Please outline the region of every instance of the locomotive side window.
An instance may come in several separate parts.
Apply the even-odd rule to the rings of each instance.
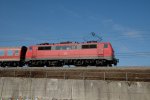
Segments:
[[[90,48],[97,48],[97,45],[95,44],[91,45],[90,44]]]
[[[104,44],[104,48],[108,48],[108,44]]]
[[[8,56],[13,56],[13,51],[12,50],[8,50],[7,53]]]
[[[56,46],[55,49],[57,50],[61,50],[61,46]]]
[[[51,46],[45,46],[43,47],[38,47],[38,50],[51,50]]]
[[[72,49],[77,49],[77,46],[72,46]]]
[[[86,49],[89,48],[89,45],[82,45],[82,49]]]
[[[0,50],[0,56],[4,56],[5,53],[4,50]]]
[[[95,44],[91,44],[89,45],[82,45],[82,49],[88,49],[97,48],[97,45]]]
[[[77,49],[77,46],[56,46],[55,50],[68,50]]]

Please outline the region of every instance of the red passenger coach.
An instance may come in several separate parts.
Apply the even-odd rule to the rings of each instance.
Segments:
[[[26,48],[25,46],[21,47],[0,47],[0,66],[4,67],[8,66],[9,67],[10,66],[15,67],[19,66],[23,66],[25,63]]]
[[[114,51],[110,43],[108,42],[101,42],[92,41],[84,43],[70,42],[66,42],[50,44],[41,44],[28,47],[28,49],[26,55],[26,61],[29,66],[60,66],[66,65],[85,66],[112,66],[112,64],[117,65],[118,60],[116,59],[114,55]]]
[[[0,50],[0,65],[5,67],[6,66],[17,66],[20,60],[20,56],[21,48],[17,47],[1,47]]]

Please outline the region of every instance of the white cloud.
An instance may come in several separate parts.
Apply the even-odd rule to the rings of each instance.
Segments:
[[[115,40],[115,39],[118,41],[114,41],[112,42],[118,44],[116,48],[118,49],[115,51],[123,53],[130,52],[135,52],[131,49],[133,48],[129,46],[129,42],[125,42],[131,39],[131,41],[134,40],[132,41],[137,43],[136,41],[140,40],[144,40],[144,36],[142,31],[139,31],[135,29],[129,28],[131,27],[126,27],[120,24],[115,23],[112,19],[106,19],[108,20],[104,20],[103,23],[104,27],[108,27],[106,28],[110,30],[108,31],[112,31],[113,33],[117,33],[117,35],[113,35],[111,36],[115,36],[110,38]]]
[[[131,30],[125,33],[125,34],[130,37],[136,38],[139,37],[137,38],[142,38],[142,33],[138,31],[134,30]]]
[[[141,31],[137,31],[137,30],[129,28],[130,27],[125,27],[119,24],[116,24],[112,19],[108,19],[103,21],[104,26],[106,26],[110,27],[113,31],[117,31],[117,32],[121,33],[122,36],[126,36],[130,38],[138,38],[142,39],[142,32]]]
[[[127,46],[123,45],[121,45],[120,47],[119,45],[119,50],[122,52],[131,52]]]

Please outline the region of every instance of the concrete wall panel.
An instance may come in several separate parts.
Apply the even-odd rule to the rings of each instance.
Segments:
[[[3,88],[1,88],[2,93],[1,94],[2,97],[7,98],[17,98],[21,96],[22,97],[29,97],[30,99],[30,91],[31,93],[30,87],[31,83],[30,85],[30,79],[20,78],[1,78],[2,81],[3,79]]]
[[[91,80],[70,80],[56,79],[36,78],[17,78],[5,77],[1,77],[0,80],[0,95],[1,95],[0,99],[2,98],[7,100],[11,98],[22,98],[28,100],[32,100],[30,99],[37,100],[150,100],[150,83],[148,82],[135,82],[115,81],[111,81]]]

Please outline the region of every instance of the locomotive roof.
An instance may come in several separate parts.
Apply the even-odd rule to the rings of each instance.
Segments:
[[[35,45],[38,46],[42,45],[40,46],[53,45],[71,45],[84,44],[92,44],[103,43],[101,44],[105,43],[109,43],[110,45],[110,42],[101,42],[95,41],[81,42],[73,42],[67,41],[67,42],[53,43],[43,43]]]

